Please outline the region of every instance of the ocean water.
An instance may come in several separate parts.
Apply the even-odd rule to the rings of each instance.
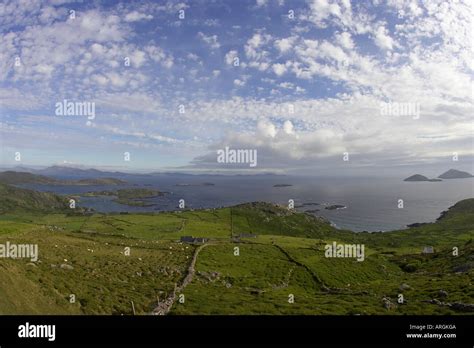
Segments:
[[[297,207],[307,203],[319,203],[319,205],[306,205],[297,209],[301,211],[320,209],[312,214],[327,217],[336,227],[356,231],[386,231],[404,228],[409,224],[417,222],[433,222],[439,217],[440,213],[462,199],[474,197],[474,178],[445,180],[441,182],[405,182],[400,178],[388,178],[372,177],[368,178],[300,177],[266,175],[252,176],[223,176],[201,175],[192,176],[178,175],[127,175],[119,178],[126,180],[128,184],[121,186],[69,186],[23,185],[41,191],[49,191],[61,194],[76,194],[90,191],[111,190],[122,188],[150,188],[169,192],[167,195],[146,200],[154,205],[147,207],[133,207],[112,202],[113,197],[81,197],[79,205],[89,207],[101,212],[128,212],[177,210],[179,200],[184,198],[187,208],[213,208],[255,201],[264,201],[287,205],[291,198]],[[327,205],[342,205],[347,208],[335,210],[326,210]],[[403,208],[398,207],[398,199],[403,199]],[[293,186],[281,187],[273,187],[279,184],[287,184]],[[202,183],[213,183],[215,186],[203,186]],[[178,184],[189,184],[189,186],[175,186]]]

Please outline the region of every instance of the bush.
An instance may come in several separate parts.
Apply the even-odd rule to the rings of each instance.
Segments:
[[[402,266],[402,268],[405,272],[412,273],[417,271],[420,266],[420,262],[418,261],[414,261],[416,262],[409,263]]]

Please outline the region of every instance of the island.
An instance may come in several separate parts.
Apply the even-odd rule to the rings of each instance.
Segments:
[[[127,205],[132,206],[138,206],[145,207],[154,205],[153,203],[147,202],[142,199],[154,198],[155,197],[162,196],[166,193],[156,190],[140,188],[136,189],[123,189],[117,190],[117,198],[113,200],[118,203]]]
[[[404,180],[404,181],[413,182],[425,181],[432,182],[439,182],[443,180],[439,179],[430,179],[427,177],[423,175],[419,174],[415,174],[405,179]]]
[[[289,184],[276,184],[272,186],[275,187],[290,187],[294,185]]]
[[[145,199],[156,198],[154,197],[162,196],[167,193],[157,190],[141,188],[130,188],[128,189],[120,189],[116,191],[92,191],[82,194],[82,196],[87,197],[112,196],[116,196],[116,198],[112,200],[117,203],[131,206],[148,207],[156,204],[145,201]]]
[[[61,182],[60,185],[82,185],[86,186],[101,185],[121,185],[126,184],[126,182],[122,180],[113,178],[97,178],[93,179],[84,179],[71,181],[67,180]]]
[[[101,190],[103,191],[91,191],[81,194],[81,196],[85,197],[89,197],[108,196],[117,196],[117,192],[115,191]]]
[[[438,178],[447,179],[453,179],[466,178],[470,178],[474,176],[469,173],[464,171],[460,171],[455,169],[451,169],[438,176]]]
[[[344,209],[347,207],[343,205],[335,204],[336,205],[331,205],[324,208],[327,210],[335,210]]]

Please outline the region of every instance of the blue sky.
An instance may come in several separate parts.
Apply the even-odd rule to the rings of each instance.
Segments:
[[[311,172],[323,169],[438,165],[452,167],[453,154],[457,154],[458,165],[472,167],[472,35],[471,31],[472,3],[460,1],[334,1],[330,0],[166,1],[107,1],[81,2],[54,0],[50,1],[8,1],[0,3],[0,122],[1,162],[3,166],[63,164],[122,170],[145,170],[180,169],[192,171],[236,170],[233,166],[216,163],[216,150],[226,147],[258,150],[259,166],[251,171]],[[85,115],[59,116],[55,114],[55,104],[64,100],[95,103],[96,117],[91,121]],[[421,115],[381,115],[381,103],[418,104]],[[350,161],[342,161],[344,152],[349,154]],[[130,161],[124,161],[124,152],[130,153]],[[16,152],[21,153],[21,162],[15,161]]]

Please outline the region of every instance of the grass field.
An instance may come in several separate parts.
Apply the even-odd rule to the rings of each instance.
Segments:
[[[66,208],[67,200],[48,194],[2,186],[4,192],[21,190],[17,196],[0,199],[0,243],[39,244],[39,259],[36,263],[26,259],[0,259],[0,314],[133,314],[148,314],[161,301],[172,295],[185,278],[197,246],[179,242],[181,236],[209,237],[206,247],[199,251],[192,280],[178,295],[184,295],[184,301],[174,301],[169,314],[344,314],[471,314],[474,301],[473,279],[474,269],[474,199],[458,202],[437,222],[406,230],[383,233],[355,233],[337,230],[324,220],[265,203],[248,203],[231,208],[210,210],[141,214],[85,214],[80,208],[75,214]],[[356,243],[365,245],[365,261],[359,262],[352,258],[325,258],[324,246],[333,243]],[[424,246],[434,246],[434,254],[421,254]],[[253,234],[248,238],[236,238],[241,234]],[[458,256],[453,256],[453,248],[458,248]],[[33,203],[35,209],[25,209]]]

